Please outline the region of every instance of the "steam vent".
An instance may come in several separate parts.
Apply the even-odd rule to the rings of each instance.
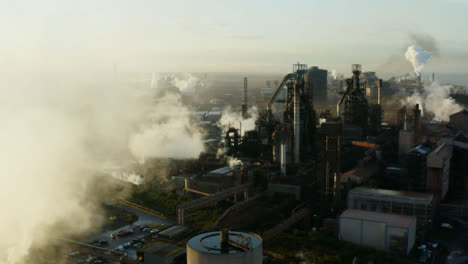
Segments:
[[[236,263],[249,264],[261,264],[263,259],[262,239],[258,235],[250,233],[223,230],[219,232],[216,231],[199,234],[189,240],[187,244],[187,264],[232,264]]]

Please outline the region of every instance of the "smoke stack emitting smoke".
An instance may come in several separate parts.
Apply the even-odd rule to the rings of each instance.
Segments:
[[[461,111],[463,108],[456,103],[454,99],[450,97],[450,94],[452,87],[451,85],[441,85],[437,82],[430,83],[425,83],[422,93],[415,93],[405,99],[402,103],[405,105],[409,105],[413,106],[419,103],[425,113],[430,113],[434,115],[434,121],[448,121],[451,114]]]
[[[414,68],[414,72],[419,76],[426,63],[429,59],[431,57],[431,53],[426,51],[421,47],[413,45],[412,45],[408,47],[406,52],[405,55],[406,60],[410,62]]]
[[[82,76],[49,75],[44,74],[37,76],[0,76],[0,92],[5,95],[0,101],[0,116],[2,123],[0,142],[3,150],[0,154],[0,163],[4,171],[0,176],[0,224],[0,249],[1,263],[13,264],[26,263],[32,248],[39,247],[44,248],[57,237],[65,237],[72,234],[82,234],[96,227],[97,204],[110,189],[105,183],[97,182],[96,174],[105,173],[105,161],[134,159],[141,160],[154,157],[173,158],[196,158],[203,149],[201,132],[191,124],[188,109],[180,102],[180,95],[162,91],[158,87],[138,89],[122,82],[114,82],[112,77],[106,79],[93,77],[91,82]],[[135,183],[139,183],[139,177],[130,171],[114,175]],[[90,186],[98,189],[91,191]]]
[[[450,115],[464,109],[456,103],[454,99],[450,97],[450,94],[452,87],[451,85],[441,85],[437,82],[432,82],[430,83],[425,83],[421,92],[416,92],[402,101],[402,104],[407,105],[412,105],[419,104],[422,108],[424,112],[434,114],[434,121],[448,121]],[[411,63],[417,76],[420,76],[422,70],[431,56],[431,53],[418,46],[412,45],[408,47],[404,57]]]

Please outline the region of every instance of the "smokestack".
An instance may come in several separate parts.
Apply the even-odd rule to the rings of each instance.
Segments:
[[[248,97],[247,92],[247,77],[244,77],[244,103],[247,107],[247,95]]]
[[[432,82],[436,81],[435,80],[435,74],[433,72],[432,77]]]
[[[242,106],[242,116],[244,119],[247,118],[247,108],[248,110],[247,101],[247,95],[248,97],[247,90],[247,77],[244,77],[244,104]]]
[[[281,153],[280,157],[281,161],[281,174],[282,176],[286,176],[286,161],[287,163],[286,156],[286,144],[282,143],[280,146],[281,150],[280,148]]]
[[[299,90],[298,92],[299,87],[297,87],[297,83],[294,87],[294,127],[295,145],[294,149],[295,155],[294,154],[295,164],[299,163],[300,159],[299,157],[300,151],[300,105]]]
[[[379,79],[378,82],[378,91],[377,100],[377,104],[381,105],[380,104],[381,95],[382,79]]]
[[[419,104],[416,104],[414,109],[413,110],[413,130],[418,133],[421,127],[421,111],[419,107]]]

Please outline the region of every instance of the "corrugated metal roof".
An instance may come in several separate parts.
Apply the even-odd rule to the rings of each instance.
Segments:
[[[433,194],[429,193],[412,192],[404,191],[392,190],[378,189],[363,187],[357,187],[350,190],[350,193],[354,193],[373,194],[384,196],[396,196],[404,198],[417,199],[422,199],[430,201],[433,199]]]
[[[388,226],[405,228],[409,228],[412,223],[417,220],[415,216],[411,216],[391,214],[376,212],[352,209],[348,209],[342,213],[340,217],[341,218],[355,219],[362,220],[385,223]]]
[[[168,228],[158,233],[158,235],[163,236],[170,237],[179,234],[188,230],[188,228],[187,226],[179,225],[175,225],[173,226]]]
[[[231,172],[240,168],[240,166],[236,165],[237,166],[229,167],[230,166],[219,168],[217,169],[209,172],[209,174],[219,174],[223,175]]]

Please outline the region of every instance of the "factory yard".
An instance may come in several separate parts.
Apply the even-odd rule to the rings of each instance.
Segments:
[[[125,253],[131,259],[137,259],[137,249],[141,248],[151,239],[156,238],[159,231],[175,224],[174,222],[144,212],[126,205],[115,202],[108,202],[106,205],[113,209],[112,212],[123,212],[135,216],[135,221],[129,224],[112,229],[108,229],[106,225],[103,231],[89,237],[83,244],[91,245],[100,248],[102,248],[98,250],[110,256],[115,256],[115,251]],[[69,251],[67,258],[71,263],[119,263],[119,261],[114,261],[109,258],[93,256],[85,253],[81,254],[78,246],[78,250]]]

